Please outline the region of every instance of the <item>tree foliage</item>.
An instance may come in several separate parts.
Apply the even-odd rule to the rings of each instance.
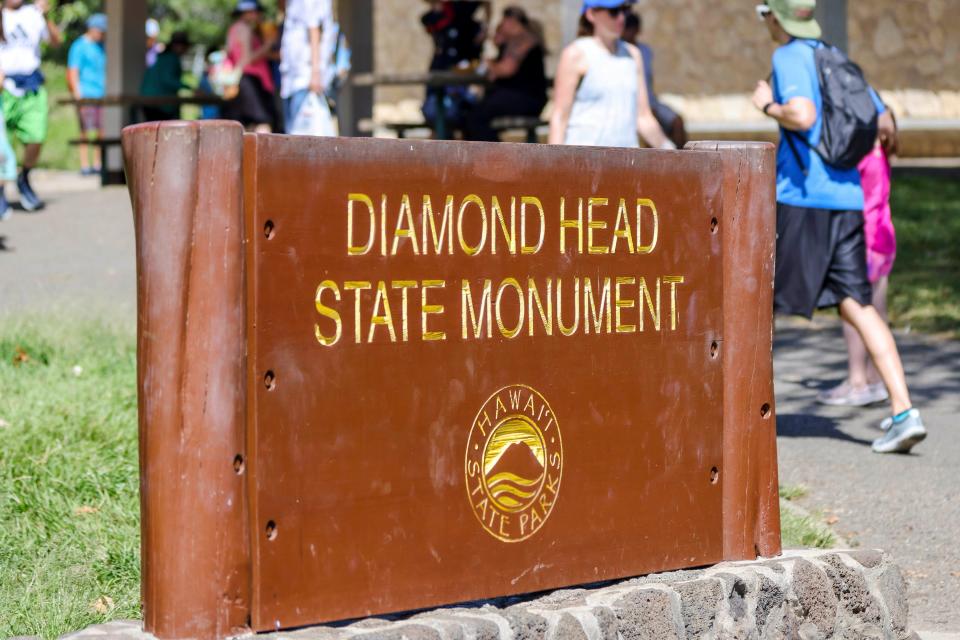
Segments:
[[[222,43],[230,23],[232,10],[236,5],[236,0],[148,0],[148,15],[158,20],[161,27],[160,41],[166,41],[173,32],[180,30],[186,31],[192,42],[205,47],[216,46]],[[54,21],[64,30],[65,40],[69,43],[84,32],[86,19],[93,13],[104,10],[105,3],[101,0],[61,0],[53,10]],[[276,9],[276,0],[261,0],[268,17],[273,17]],[[62,60],[66,59],[66,47],[62,47],[59,51],[50,53],[52,58]],[[118,29],[119,25],[111,24],[111,29]]]
[[[192,42],[208,46],[215,46],[222,43],[230,23],[232,10],[236,5],[236,0],[148,0],[150,15],[161,23],[161,39],[166,38],[175,31],[182,30],[187,32]],[[276,8],[276,0],[261,0],[268,17],[273,16]]]

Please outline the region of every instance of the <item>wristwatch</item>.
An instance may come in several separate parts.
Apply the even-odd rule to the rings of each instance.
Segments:
[[[769,102],[763,106],[762,111],[765,115],[769,115],[768,110],[769,112],[769,108],[775,104],[777,104],[773,101]]]

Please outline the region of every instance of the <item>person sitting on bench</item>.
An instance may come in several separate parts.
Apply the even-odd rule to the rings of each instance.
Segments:
[[[490,124],[495,118],[506,116],[521,116],[538,117],[547,102],[547,83],[544,66],[544,49],[541,38],[536,32],[531,21],[524,10],[518,7],[509,7],[504,10],[502,19],[495,32],[494,42],[500,50],[497,59],[487,62],[487,76],[492,82],[483,99],[467,114],[464,135],[466,140],[498,141],[498,133]]]
[[[141,95],[148,97],[176,97],[181,88],[185,88],[182,79],[182,69],[181,58],[186,52],[190,45],[186,32],[178,31],[173,34],[170,41],[164,50],[158,55],[154,64],[145,71],[141,86]],[[142,109],[145,121],[157,121],[177,119],[180,117],[180,107],[174,104],[168,105],[144,106]]]

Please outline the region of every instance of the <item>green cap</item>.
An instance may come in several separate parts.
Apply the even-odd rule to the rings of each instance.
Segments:
[[[814,17],[816,4],[816,0],[767,0],[767,4],[785,31],[790,35],[797,38],[812,39],[820,39],[822,34],[821,28]]]

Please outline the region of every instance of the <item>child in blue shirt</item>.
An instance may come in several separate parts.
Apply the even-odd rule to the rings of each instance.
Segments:
[[[103,43],[107,28],[107,18],[105,14],[95,13],[87,20],[87,31],[71,45],[68,56],[67,82],[74,99],[96,99],[105,97],[106,81],[106,54]],[[78,106],[79,123],[82,137],[86,139],[100,137],[102,129],[102,107],[95,105]],[[82,175],[94,175],[100,171],[101,162],[99,145],[79,144],[78,148]],[[88,153],[88,147],[92,147],[93,161],[91,165]]]

